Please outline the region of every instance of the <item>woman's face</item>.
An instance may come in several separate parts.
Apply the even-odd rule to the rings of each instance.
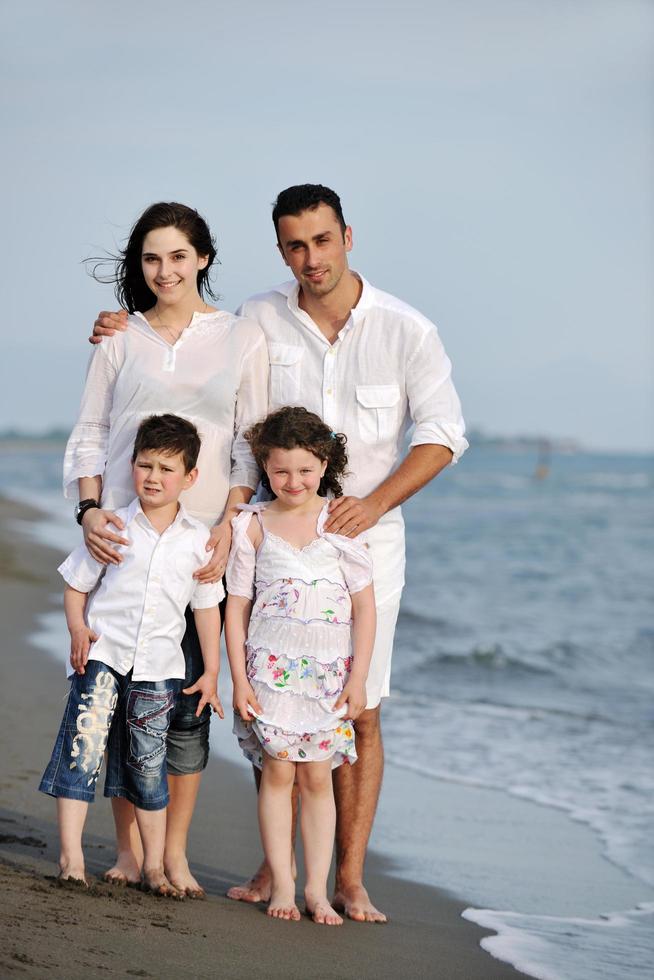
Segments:
[[[208,256],[199,256],[182,231],[172,226],[151,230],[143,240],[141,263],[145,282],[155,296],[159,305],[175,305],[188,299],[200,299],[197,287],[197,273],[208,265]]]

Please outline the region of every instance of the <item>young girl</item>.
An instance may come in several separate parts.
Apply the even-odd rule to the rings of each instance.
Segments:
[[[339,925],[343,922],[327,900],[327,880],[334,842],[335,814],[331,769],[345,762],[356,763],[353,722],[366,706],[365,684],[375,635],[375,610],[370,557],[363,542],[323,531],[327,515],[326,494],[341,496],[339,478],[346,467],[345,436],[331,432],[318,416],[300,407],[283,407],[246,432],[254,456],[265,474],[263,482],[276,498],[272,502],[245,506],[233,522],[233,542],[227,572],[226,642],[234,686],[235,730],[245,755],[262,770],[258,809],[263,848],[272,874],[272,892],[267,914],[285,920],[298,920],[291,847],[292,787],[297,777],[301,799],[301,826],[307,875],[305,897],[307,911],[318,924]]]

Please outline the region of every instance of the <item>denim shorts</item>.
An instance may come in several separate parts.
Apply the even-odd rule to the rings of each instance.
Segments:
[[[164,809],[168,803],[166,772],[166,737],[170,720],[182,682],[178,678],[154,682],[132,681],[130,673],[122,676],[100,661],[88,660],[84,675],[73,674],[67,703],[52,755],[39,787],[41,791],[53,796],[94,802],[96,782],[101,770],[105,748],[110,749],[104,795],[125,797],[143,810]]]
[[[203,771],[207,764],[209,756],[209,733],[212,710],[209,706],[205,706],[199,717],[195,717],[201,694],[185,695],[181,693],[169,727],[167,742],[167,772],[172,775],[187,775]],[[181,644],[185,658],[186,674],[183,689],[192,686],[204,672],[203,660],[193,613],[189,606],[186,610],[186,630]],[[220,604],[221,620],[221,630],[224,617],[225,600]]]

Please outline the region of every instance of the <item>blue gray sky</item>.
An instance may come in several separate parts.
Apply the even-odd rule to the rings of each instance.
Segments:
[[[0,69],[3,143],[2,267],[8,292],[4,330],[0,428],[15,426],[34,431],[74,421],[89,349],[86,339],[97,310],[114,306],[112,291],[88,279],[81,259],[117,247],[144,206],[158,199],[179,199],[204,213],[218,239],[221,264],[215,281],[226,309],[288,276],[275,248],[270,208],[278,190],[298,181],[323,182],[339,191],[355,238],[351,264],[375,284],[407,300],[437,323],[454,365],[467,423],[497,434],[545,434],[578,439],[591,448],[654,450],[654,199],[654,4],[641,0],[334,0],[325,4],[290,0],[86,2],[4,2]]]

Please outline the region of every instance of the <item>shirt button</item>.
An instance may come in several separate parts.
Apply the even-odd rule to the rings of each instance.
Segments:
[[[329,388],[326,390],[326,394],[331,395],[332,393],[332,388]]]

